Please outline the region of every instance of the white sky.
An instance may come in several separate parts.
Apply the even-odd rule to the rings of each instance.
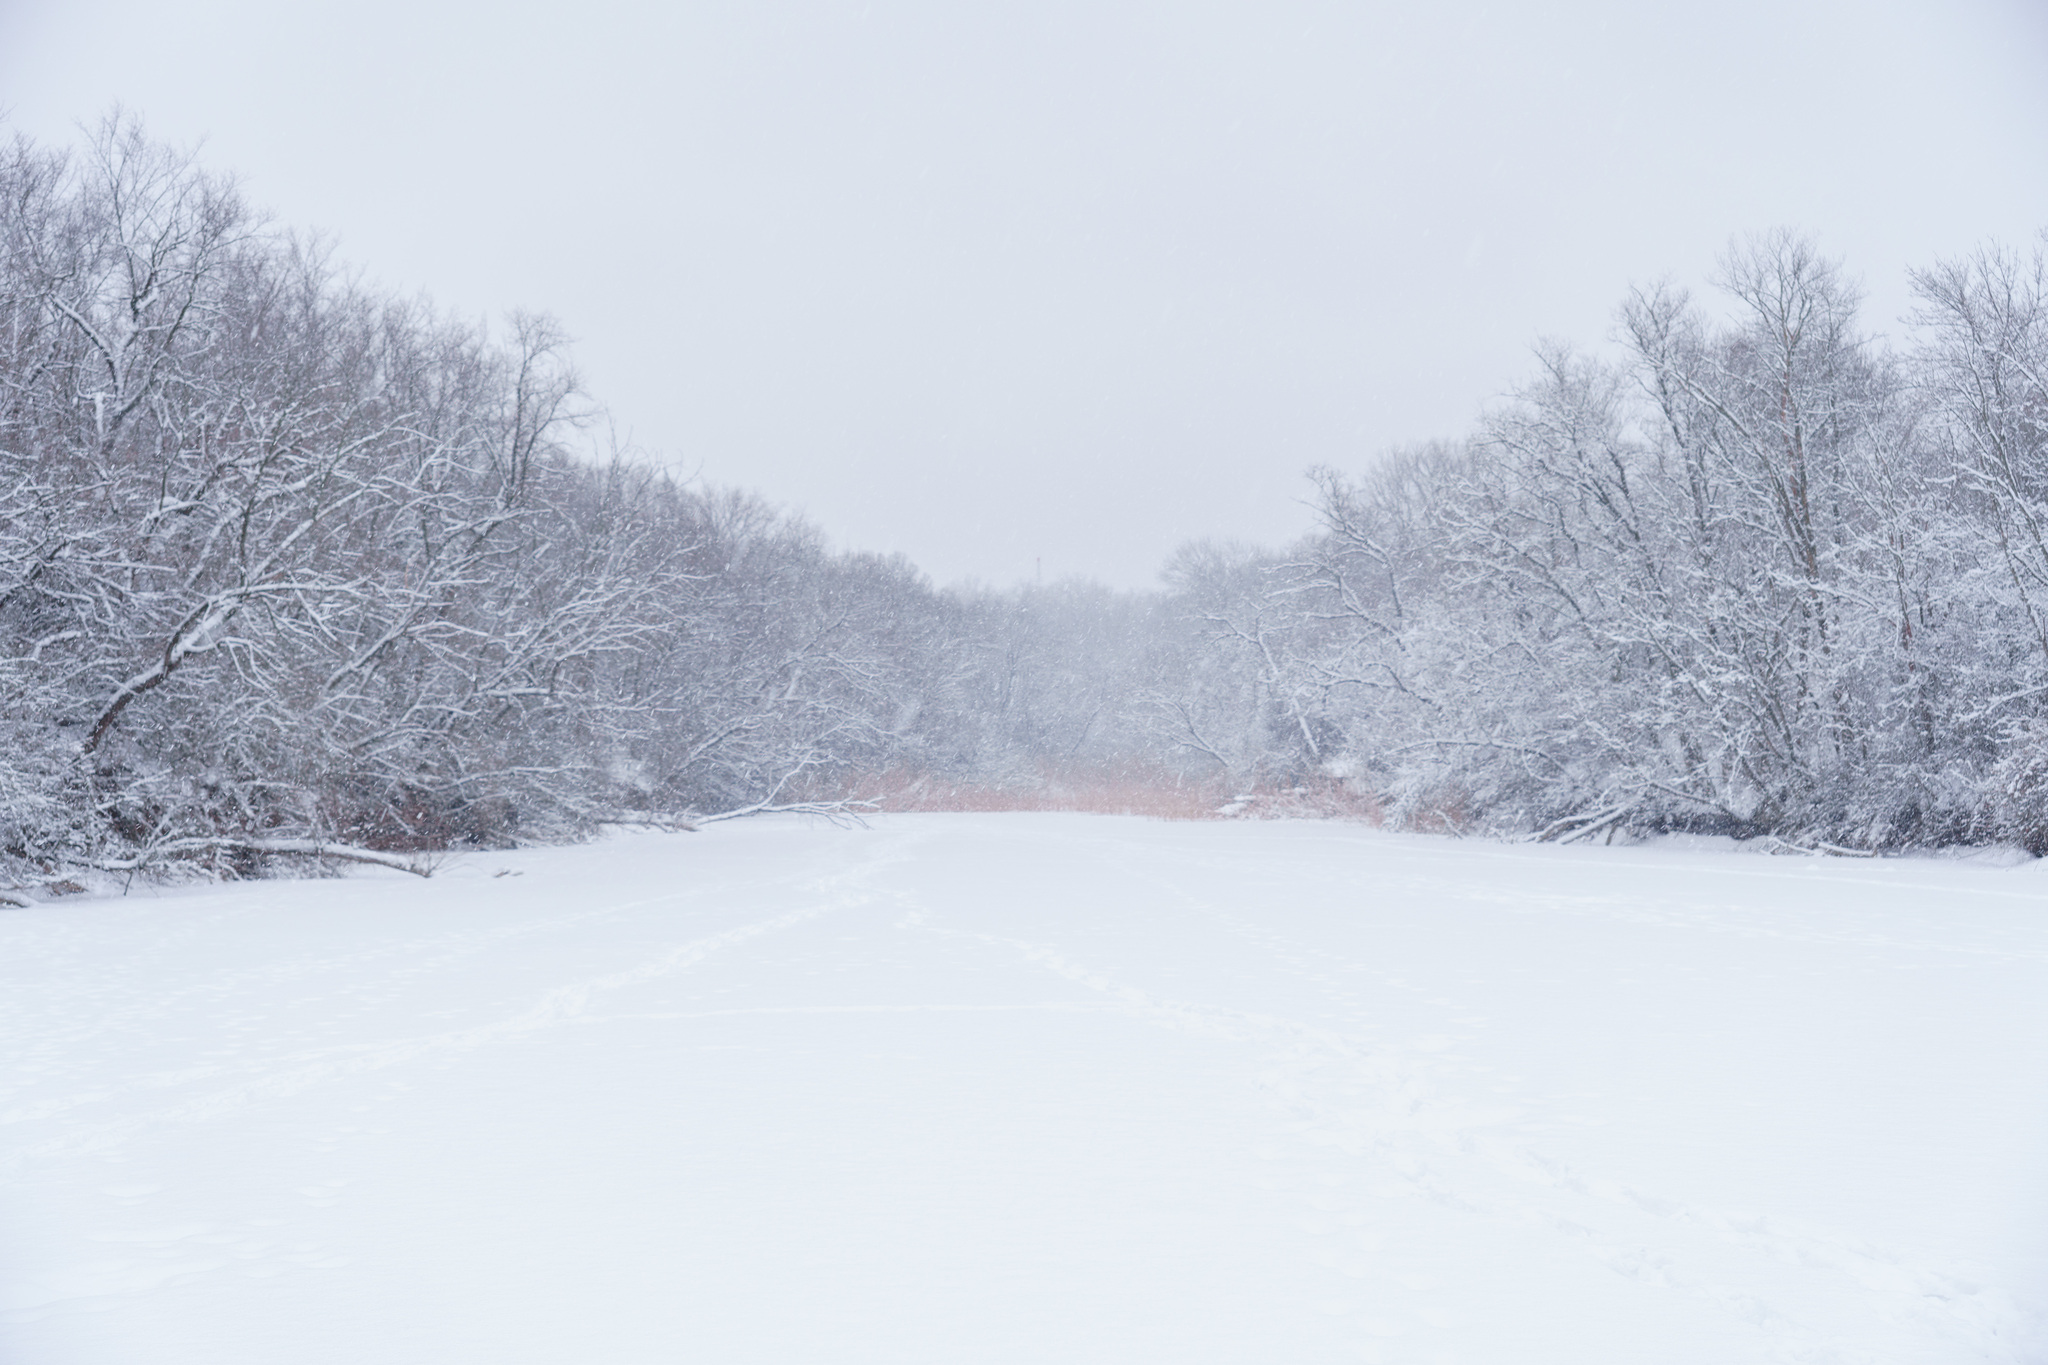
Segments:
[[[906,552],[941,581],[1081,574],[1142,586],[1178,542],[1201,535],[1280,541],[1306,528],[1300,473],[1314,462],[1359,467],[1392,443],[1454,434],[1528,370],[1527,344],[1542,333],[1597,345],[1627,284],[1663,274],[1700,282],[1732,235],[1782,224],[1811,230],[1867,282],[1873,326],[1892,329],[1907,306],[1903,270],[1995,237],[2019,245],[2048,224],[2048,6],[2019,0],[1728,0],[1712,5],[1102,0],[532,4],[451,0],[0,0],[0,103],[17,129],[58,142],[120,100],[168,141],[194,143],[288,225],[324,229],[370,277],[476,317],[529,306],[563,319],[591,387],[649,454],[806,510],[843,546]]]

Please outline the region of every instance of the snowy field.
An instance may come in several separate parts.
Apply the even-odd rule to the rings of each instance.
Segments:
[[[2048,865],[1811,861],[1718,851],[1507,847],[1308,823],[1171,824],[1083,815],[896,816],[859,829],[767,821],[456,860],[428,883],[394,874],[164,891],[0,913],[0,1360],[8,1365],[989,1362],[2044,1362],[2048,1349]]]

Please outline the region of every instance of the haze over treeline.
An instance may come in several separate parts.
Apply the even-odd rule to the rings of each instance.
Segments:
[[[1915,327],[1894,343],[1865,334],[1847,270],[1794,231],[1740,238],[1703,296],[1649,284],[1619,303],[1615,355],[1544,343],[1524,386],[1462,436],[1311,475],[1315,528],[1288,548],[1194,543],[1165,566],[1163,591],[1119,594],[1089,583],[939,591],[904,559],[833,551],[817,529],[744,492],[683,482],[610,439],[607,417],[579,387],[558,325],[524,314],[490,330],[364,285],[311,240],[264,222],[225,180],[116,117],[69,151],[15,140],[0,168],[0,721],[0,850],[17,868],[199,866],[242,873],[315,842],[394,851],[574,834],[604,820],[686,818],[867,796],[934,805],[1043,800],[1366,807],[1399,824],[1569,837],[1686,827],[1860,850],[1993,839],[2048,849],[2048,280],[2038,248],[1998,246],[1914,274]]]

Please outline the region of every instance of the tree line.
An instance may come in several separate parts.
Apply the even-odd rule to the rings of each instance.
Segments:
[[[1357,476],[1314,474],[1320,530],[1285,555],[1195,552],[1175,567],[1182,594],[1199,605],[1223,654],[1210,686],[1226,699],[1255,684],[1270,715],[1264,750],[1217,748],[1226,761],[1339,771],[1379,794],[1392,818],[1571,839],[1631,830],[1705,830],[1841,852],[1998,840],[2048,852],[2048,279],[2042,256],[1995,247],[1914,273],[1909,340],[1893,346],[1860,329],[1858,290],[1809,240],[1780,231],[1741,242],[1723,258],[1712,309],[1668,284],[1634,291],[1618,312],[1616,355],[1540,346],[1536,375],[1465,439],[1398,453]]]
[[[1466,437],[1312,477],[1319,528],[1285,551],[1202,543],[1181,550],[1152,594],[1082,584],[940,591],[903,558],[833,551],[817,529],[746,493],[687,482],[611,443],[552,320],[522,314],[489,329],[362,284],[315,242],[271,227],[222,179],[116,116],[71,151],[15,139],[0,159],[0,854],[16,872],[192,867],[238,876],[318,849],[393,859],[455,844],[570,837],[608,821],[693,822],[773,809],[849,810],[864,801],[1132,786],[1181,793],[1189,810],[1344,803],[1404,824],[1576,838],[1627,830],[1707,829],[1852,851],[1994,838],[2048,846],[2048,330],[2042,258],[1996,249],[1919,273],[1911,344],[1894,348],[1859,331],[1857,294],[1837,265],[1788,233],[1750,240],[1726,259],[1718,312],[1667,286],[1637,292],[1620,311],[1618,355],[1541,347],[1536,377]]]

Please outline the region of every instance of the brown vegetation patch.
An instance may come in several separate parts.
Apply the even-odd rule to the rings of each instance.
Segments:
[[[1355,792],[1333,778],[1286,787],[1264,784],[1237,789],[1220,776],[1189,777],[1163,768],[1135,762],[1109,765],[1045,765],[1006,780],[966,780],[905,766],[847,775],[810,798],[873,801],[878,811],[952,813],[1048,811],[1141,816],[1169,820],[1249,818],[1341,818],[1381,824],[1380,804],[1372,796]]]

